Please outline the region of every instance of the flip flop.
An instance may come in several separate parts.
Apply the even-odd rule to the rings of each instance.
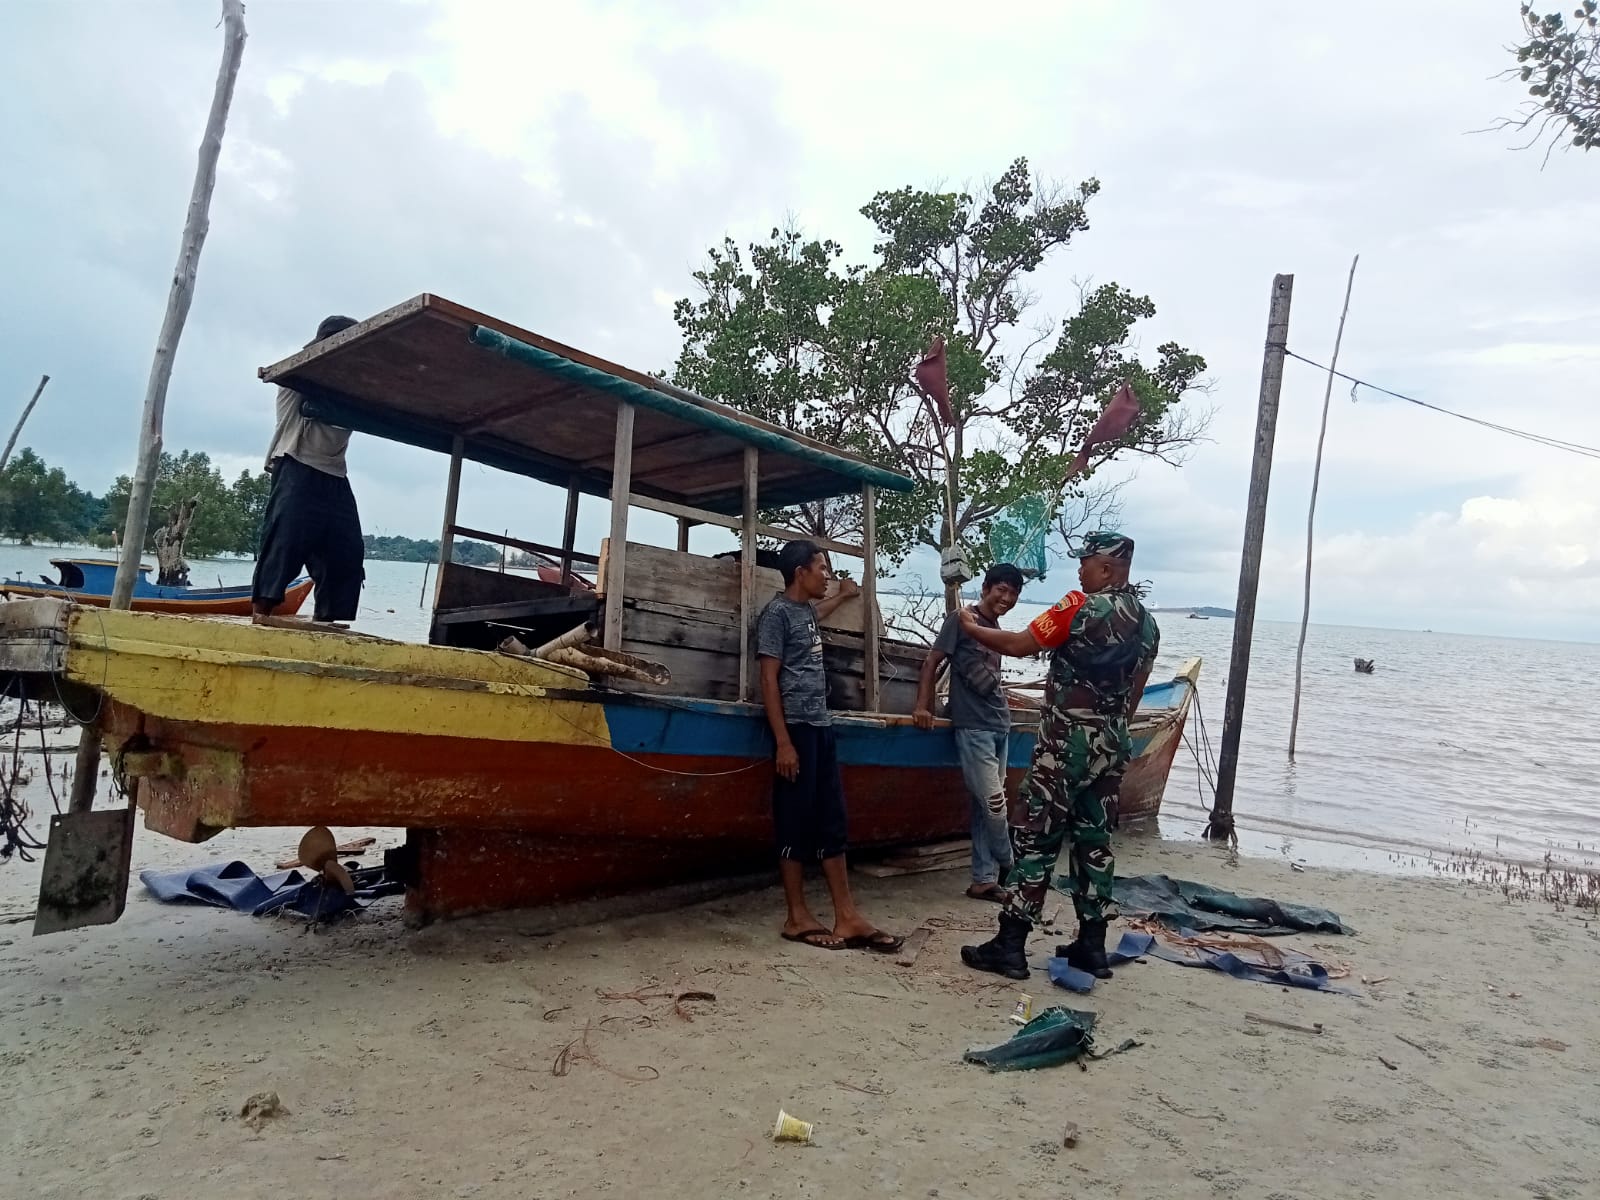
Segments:
[[[866,949],[881,953],[896,953],[903,947],[905,938],[888,934],[880,930],[874,930],[871,934],[848,937],[842,942],[845,949]]]
[[[850,944],[846,941],[842,941],[831,944],[816,939],[820,938],[830,938],[834,936],[829,930],[819,927],[795,933],[780,932],[780,936],[787,941],[794,942],[826,950],[837,950],[845,948]]]

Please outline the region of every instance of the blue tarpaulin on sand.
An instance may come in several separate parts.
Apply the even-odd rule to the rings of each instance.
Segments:
[[[1242,980],[1345,994],[1356,994],[1332,982],[1325,966],[1310,956],[1286,947],[1273,947],[1270,958],[1263,950],[1240,946],[1237,951],[1219,947],[1167,945],[1148,932],[1126,931],[1116,948],[1107,953],[1108,964],[1116,967],[1146,956],[1183,966],[1213,969]],[[1091,974],[1070,966],[1064,958],[1052,957],[1047,963],[1047,973],[1054,984],[1075,992],[1089,992],[1096,981]],[[1181,930],[1180,936],[1191,938],[1196,936],[1193,931]]]
[[[384,879],[382,866],[352,871],[356,894],[348,895],[336,884],[291,869],[262,877],[240,860],[166,872],[150,870],[141,872],[140,880],[158,902],[209,905],[260,916],[287,910],[319,921],[362,906],[361,902],[404,891],[402,885]]]

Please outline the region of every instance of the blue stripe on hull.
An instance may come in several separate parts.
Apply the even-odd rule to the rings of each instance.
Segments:
[[[772,756],[772,743],[764,712],[750,705],[686,698],[650,701],[610,700],[604,706],[613,748],[627,753],[723,757],[747,760]],[[925,731],[906,724],[888,725],[852,714],[838,714],[835,719],[841,765],[917,768],[957,768],[959,764],[953,733],[948,726]],[[1033,727],[1013,728],[1009,741],[1008,767],[1023,770],[1029,765],[1036,737]],[[1167,683],[1146,689],[1144,704],[1157,709],[1176,708],[1188,684]],[[1142,754],[1151,742],[1149,732],[1134,736],[1134,756]]]

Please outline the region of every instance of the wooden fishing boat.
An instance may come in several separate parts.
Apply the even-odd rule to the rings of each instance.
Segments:
[[[17,599],[48,597],[67,599],[87,606],[108,607],[118,564],[114,561],[92,558],[52,558],[51,563],[59,574],[55,581],[43,575],[37,582],[20,579],[0,580],[0,592]],[[134,611],[172,614],[249,616],[253,610],[250,586],[223,587],[163,586],[149,581],[150,565],[141,563],[131,602]],[[288,586],[283,602],[274,610],[274,615],[292,615],[298,612],[313,588],[312,580],[304,576]]]
[[[863,545],[816,539],[830,554],[863,559],[861,595],[840,605],[822,625],[854,845],[888,845],[948,838],[968,828],[968,806],[949,725],[921,731],[909,719],[925,648],[885,637],[874,594],[876,490],[909,490],[912,480],[835,449],[432,296],[421,296],[261,371],[264,380],[300,391],[305,412],[351,429],[449,453],[451,467],[429,646],[407,644],[320,628],[283,628],[146,613],[90,612],[58,599],[0,603],[0,681],[96,715],[117,777],[135,794],[149,829],[194,843],[234,826],[393,826],[407,829],[405,847],[387,856],[415,920],[611,894],[749,868],[771,860],[771,740],[759,700],[751,623],[781,582],[754,554],[757,538],[785,535],[758,522],[757,509],[858,492],[863,502]],[[462,463],[471,460],[564,486],[568,497],[559,546],[495,535],[456,524]],[[1149,688],[1133,728],[1137,753],[1122,794],[1125,819],[1154,813],[1180,740],[1200,663],[1194,660],[1171,681]],[[449,562],[458,535],[555,557],[562,578],[577,562],[595,567],[597,586],[581,588]],[[627,497],[610,508],[610,534],[592,555],[574,546],[582,495]],[[630,509],[677,517],[676,550],[628,540]],[[739,561],[689,552],[691,529],[708,525],[739,533]],[[1030,756],[1037,717],[1019,706],[1007,764],[1013,793]],[[548,645],[577,641],[588,669],[566,665]],[[499,649],[543,646],[548,659]]]

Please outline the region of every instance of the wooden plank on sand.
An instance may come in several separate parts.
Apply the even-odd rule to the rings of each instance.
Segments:
[[[886,878],[933,871],[957,869],[968,864],[968,858],[952,862],[939,862],[932,865],[922,865],[913,867],[893,866],[883,863],[854,863],[851,868],[872,878]]]
[[[895,960],[896,965],[903,967],[909,967],[913,966],[919,953],[931,937],[931,930],[924,926],[919,926],[907,938]]]
[[[892,853],[895,858],[913,858],[941,856],[958,851],[970,854],[971,844],[970,839],[959,839],[895,848]]]
[[[899,867],[903,870],[945,870],[964,866],[973,860],[973,856],[964,850],[957,854],[942,854],[937,858],[892,858],[880,859],[884,867]]]

